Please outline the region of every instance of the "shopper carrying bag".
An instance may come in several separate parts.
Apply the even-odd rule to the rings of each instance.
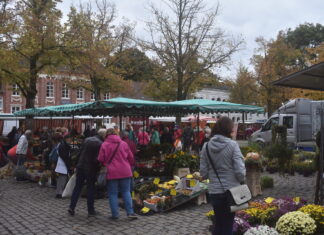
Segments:
[[[107,130],[107,137],[100,149],[98,160],[106,167],[107,171],[106,175],[107,183],[107,189],[109,198],[109,202],[112,214],[111,219],[115,220],[119,218],[119,208],[118,193],[121,193],[124,203],[126,212],[129,219],[138,219],[134,212],[131,195],[131,183],[133,175],[132,170],[134,163],[134,156],[129,147],[127,143],[121,140],[121,139],[117,134],[115,130],[111,128]]]
[[[243,157],[238,144],[234,141],[231,138],[232,131],[234,126],[232,120],[227,117],[221,117],[215,125],[211,135],[212,137],[208,143],[205,143],[201,152],[200,167],[200,172],[202,177],[210,180],[208,187],[209,197],[215,213],[214,222],[213,235],[233,235],[233,225],[235,214],[231,210],[233,203],[230,199],[228,190],[232,190],[236,187],[241,186],[245,179],[246,171]],[[238,201],[241,205],[245,204],[240,201]],[[248,193],[244,196],[248,197]]]

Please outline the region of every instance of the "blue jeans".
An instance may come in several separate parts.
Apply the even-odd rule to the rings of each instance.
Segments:
[[[226,198],[225,194],[210,194],[209,197],[210,197],[210,201],[213,207],[214,211],[215,214],[214,219],[213,235],[232,235],[233,233],[233,225],[235,214],[235,213],[230,212],[230,208]]]
[[[113,218],[114,217],[118,217],[119,215],[119,208],[118,193],[120,192],[122,196],[124,202],[127,215],[133,214],[134,212],[132,204],[131,192],[130,191],[131,182],[132,178],[122,178],[124,179],[120,179],[108,180],[107,184],[107,188],[109,199],[110,206]]]
[[[94,197],[95,189],[96,175],[86,175],[83,169],[77,169],[76,176],[76,184],[73,190],[73,192],[71,198],[70,208],[74,210],[78,201],[80,195],[84,184],[86,180],[87,186],[87,201],[88,213],[93,213],[95,212],[94,205]]]

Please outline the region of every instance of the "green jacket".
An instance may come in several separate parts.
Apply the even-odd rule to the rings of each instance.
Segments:
[[[154,144],[160,144],[160,139],[159,132],[155,130],[156,131],[153,131],[151,138],[151,143]]]

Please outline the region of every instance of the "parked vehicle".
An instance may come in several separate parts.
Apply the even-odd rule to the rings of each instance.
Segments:
[[[289,145],[300,148],[311,148],[315,146],[315,140],[317,132],[320,130],[320,109],[323,108],[324,110],[324,101],[315,101],[307,99],[300,98],[289,101],[278,109],[267,121],[266,123],[262,125],[261,129],[253,133],[250,139],[251,142],[256,142],[264,146],[272,141],[272,131],[272,125],[285,125],[287,128],[287,141]]]

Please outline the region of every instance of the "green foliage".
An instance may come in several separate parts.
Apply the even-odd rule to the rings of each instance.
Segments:
[[[284,145],[287,145],[287,128],[286,126],[278,125],[274,125],[271,130],[272,130],[272,143],[280,143]]]
[[[272,177],[266,176],[261,176],[261,188],[264,189],[269,188],[273,188],[274,186],[274,182]]]
[[[148,182],[150,183],[146,183],[135,186],[134,189],[135,193],[138,193],[141,200],[145,200],[145,199],[149,198],[151,192],[156,192],[158,190],[158,186],[154,184],[152,183],[154,182]]]
[[[193,155],[187,152],[180,151],[176,151],[176,152],[167,156],[165,160],[166,168],[166,169],[172,173],[173,173],[174,170],[180,168],[185,168],[189,167],[191,171],[195,171],[199,170],[199,157],[195,155]]]
[[[295,66],[302,68],[307,67],[307,62],[317,56],[309,51],[308,48],[314,48],[318,46],[324,42],[324,26],[317,23],[316,25],[312,23],[305,23],[301,24],[294,29],[289,28],[284,34],[285,40],[288,44],[297,49],[301,51],[302,53],[295,62]]]
[[[247,153],[251,152],[255,152],[260,153],[262,152],[262,150],[261,146],[257,143],[249,143],[248,146],[244,146],[240,147],[241,151],[243,156],[245,157]]]
[[[123,78],[127,80],[138,81],[147,81],[153,78],[154,68],[155,64],[146,56],[144,52],[141,51],[136,48],[129,48],[115,54],[116,59],[114,62],[115,65],[118,70],[117,73],[119,73]]]
[[[163,154],[169,154],[173,148],[173,146],[167,143],[163,144],[160,144],[162,145],[156,144],[150,144],[145,148],[141,150],[138,154],[140,159],[150,159],[154,156],[156,157],[160,157],[162,153]]]
[[[230,82],[230,101],[236,103],[247,104],[251,105],[253,104],[257,104],[257,92],[258,88],[254,77],[253,76],[252,72],[249,71],[248,68],[241,65],[238,71],[236,76],[236,80],[234,82]]]
[[[26,108],[33,108],[37,92],[36,85],[39,73],[45,71],[51,73],[59,65],[62,59],[62,54],[60,49],[62,45],[60,39],[62,35],[62,29],[60,24],[61,16],[61,12],[56,8],[57,4],[61,0],[53,0],[41,1],[27,0],[25,1],[13,1],[13,7],[8,10],[7,15],[12,17],[6,18],[0,28],[0,37],[3,41],[0,44],[0,73],[0,77],[5,79],[12,84],[17,84],[21,93],[26,99]]]
[[[284,126],[278,126],[276,125],[272,127],[272,144],[266,148],[265,149],[264,153],[265,157],[269,160],[274,160],[271,162],[278,164],[278,169],[280,173],[284,173],[288,172],[291,173],[293,172],[292,163],[294,155],[294,154],[293,150],[288,148],[287,145],[287,128]]]

